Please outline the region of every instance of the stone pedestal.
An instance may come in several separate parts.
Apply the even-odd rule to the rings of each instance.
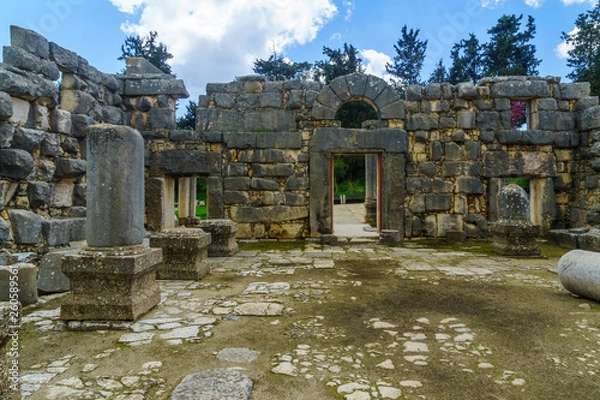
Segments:
[[[181,228],[165,230],[160,233],[152,235],[150,239],[150,247],[162,248],[163,262],[157,265],[157,279],[174,280],[200,280],[210,272],[210,266],[207,259],[208,255],[208,247],[211,242],[211,235],[198,228]]]
[[[61,320],[128,321],[133,321],[148,311],[160,302],[160,293],[156,281],[156,265],[162,260],[162,249],[149,248],[144,244],[124,247],[100,248],[85,247],[78,253],[65,256],[63,260],[62,271],[71,280],[71,293],[61,308]]]
[[[540,227],[529,222],[525,221],[500,221],[490,225],[490,231],[493,242],[492,243],[491,250],[503,256],[526,257],[536,257],[542,254],[535,238],[539,237]]]
[[[397,230],[381,230],[379,234],[379,240],[381,244],[392,245],[393,245],[397,244],[401,242],[401,235],[399,231]]]
[[[11,400],[20,400],[21,398],[19,383],[19,371],[18,364],[14,364],[13,360],[19,360],[12,357],[12,353],[16,350],[13,346],[13,337],[18,337],[18,333],[20,325],[20,317],[21,313],[20,304],[17,302],[7,303],[0,303],[0,399]]]
[[[211,235],[211,243],[208,249],[208,257],[221,257],[230,256],[238,251],[238,245],[235,237],[238,230],[238,225],[233,221],[225,219],[215,219],[213,220],[204,220],[200,221],[199,226],[203,230]]]

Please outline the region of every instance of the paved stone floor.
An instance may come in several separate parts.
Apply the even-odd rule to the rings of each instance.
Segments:
[[[159,281],[163,301],[142,319],[120,331],[107,331],[103,325],[86,324],[87,332],[69,332],[58,318],[64,295],[43,297],[39,305],[26,308],[21,338],[20,364],[23,398],[33,399],[166,399],[185,376],[214,368],[233,368],[253,379],[252,399],[547,399],[592,399],[600,393],[600,304],[567,294],[554,272],[560,255],[568,250],[543,247],[546,258],[512,259],[490,255],[488,243],[470,242],[450,247],[443,242],[407,241],[393,248],[372,243],[331,247],[310,243],[245,243],[233,257],[211,259],[213,272],[202,281]]]

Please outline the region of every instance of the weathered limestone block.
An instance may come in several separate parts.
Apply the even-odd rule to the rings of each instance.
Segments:
[[[86,161],[81,159],[60,157],[55,160],[56,169],[55,172],[55,177],[58,179],[74,179],[82,177],[86,173],[86,169],[87,165]]]
[[[144,236],[144,141],[140,134],[131,128],[123,126],[95,125],[88,130],[87,151],[88,168],[87,175],[87,188],[89,193],[87,201],[87,217],[86,238],[89,245],[95,247],[127,246],[141,244]],[[127,159],[128,163],[121,163],[123,159]]]
[[[58,220],[60,219],[50,219],[42,221],[42,234],[48,246],[55,246],[68,245],[71,240],[70,234],[71,230],[71,221],[66,219]]]
[[[61,93],[61,108],[73,114],[82,114],[89,115],[95,108],[98,103],[93,96],[86,92],[79,90],[63,90]]]
[[[172,150],[168,151],[163,151],[151,154],[149,160],[151,172],[157,175],[184,175],[191,174],[208,175],[221,174],[222,161],[220,152],[209,152],[193,150],[188,151],[184,150]]]
[[[162,259],[162,249],[153,249],[143,245],[120,247],[85,247],[77,253],[65,256],[62,263],[61,270],[71,281],[71,293],[61,307],[61,319],[66,320],[127,321],[135,320],[159,303],[160,299],[160,292],[156,283],[156,266]]]
[[[21,149],[26,151],[32,153],[39,149],[44,138],[44,132],[39,130],[30,129],[19,127],[14,134],[12,144],[12,148],[17,149]]]
[[[504,256],[531,257],[539,256],[541,252],[535,238],[539,237],[540,227],[534,224],[529,220],[530,216],[530,212],[529,199],[526,192],[520,187],[514,184],[510,184],[502,188],[498,198],[498,202],[500,218],[498,222],[491,225],[492,245],[492,250],[497,253]]]
[[[0,301],[9,301],[12,288],[11,281],[17,280],[18,284],[18,301],[24,306],[36,303],[38,299],[37,286],[37,269],[34,264],[26,263],[19,263],[6,266],[0,266]]]
[[[41,104],[54,107],[58,104],[59,94],[58,86],[54,85],[53,81],[44,78],[33,73],[19,70],[19,74],[0,67],[0,90],[9,93],[13,96],[19,97],[28,100],[36,100]]]
[[[0,248],[2,248],[8,240],[13,240],[8,223],[2,218],[0,218]]]
[[[494,97],[521,98],[525,97],[551,97],[550,86],[545,80],[524,80],[510,80],[502,82],[497,82],[492,85],[491,94]]]
[[[208,247],[211,242],[211,235],[198,228],[178,228],[174,229],[169,229],[152,235],[150,239],[150,246],[161,248],[163,253],[163,262],[157,265],[157,279],[178,280],[199,280],[206,276],[210,271],[210,265],[208,262]]]
[[[3,177],[16,180],[23,180],[28,178],[34,170],[35,166],[34,160],[31,154],[25,150],[15,149],[0,149],[0,177]]]
[[[69,50],[63,48],[55,43],[51,42],[49,44],[49,56],[50,60],[54,61],[63,72],[76,72],[78,69],[78,58],[77,54]]]
[[[558,274],[561,282],[566,289],[576,294],[598,301],[600,301],[600,253],[581,250],[573,250],[564,255],[559,261],[558,266]]]
[[[199,226],[203,230],[211,235],[211,243],[208,249],[208,257],[215,257],[230,256],[237,252],[238,248],[237,242],[235,238],[238,231],[237,223],[230,220],[223,219],[201,220]]]
[[[10,27],[11,41],[11,45],[25,50],[30,53],[34,54],[44,59],[49,59],[49,44],[46,38],[34,31],[11,25]]]
[[[0,121],[6,121],[8,120],[12,117],[13,113],[13,103],[11,98],[10,95],[4,92],[0,92]]]
[[[20,400],[21,396],[19,384],[19,373],[18,360],[13,353],[18,345],[18,334],[21,322],[21,306],[18,302],[14,302],[8,303],[0,303],[0,398],[7,400]]]
[[[9,211],[9,218],[11,222],[14,237],[16,244],[38,244],[42,230],[42,219],[36,214],[30,211],[24,210],[14,209]]]
[[[471,82],[463,82],[456,85],[457,89],[457,93],[459,98],[470,99],[476,98],[477,96],[477,91],[475,85]]]
[[[4,122],[0,122],[0,149],[7,149],[11,147],[15,129],[10,123]]]
[[[379,232],[379,241],[381,244],[388,245],[394,245],[400,243],[402,239],[402,236],[399,230],[396,230],[384,229]]]
[[[214,399],[218,398],[236,400],[248,400],[251,396],[253,384],[249,378],[239,372],[223,368],[187,375],[172,393],[170,400]]]
[[[70,280],[61,270],[64,255],[74,254],[79,250],[70,249],[68,250],[53,251],[42,256],[39,265],[38,277],[37,282],[37,287],[40,292],[47,293],[60,293],[70,291]]]

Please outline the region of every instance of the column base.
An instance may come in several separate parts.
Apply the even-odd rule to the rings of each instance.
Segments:
[[[165,230],[160,233],[152,235],[150,239],[150,247],[162,248],[163,258],[163,262],[157,265],[157,279],[174,280],[199,280],[206,276],[210,271],[210,265],[208,261],[208,247],[211,242],[211,235],[198,228],[185,229],[181,228]]]
[[[158,304],[161,298],[159,289],[156,283],[156,265],[162,261],[162,250],[151,248],[145,245],[103,248],[84,247],[80,252],[65,256],[62,265],[62,272],[71,280],[71,291],[61,309],[61,319],[67,321],[134,321]]]

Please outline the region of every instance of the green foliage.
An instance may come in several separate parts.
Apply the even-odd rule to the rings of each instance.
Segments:
[[[316,61],[315,64],[316,70],[315,77],[317,81],[324,81],[324,83],[328,84],[333,80],[338,77],[357,72],[362,73],[365,69],[362,64],[362,60],[358,56],[358,52],[354,46],[344,43],[343,48],[341,49],[332,49],[325,46],[323,48],[323,54],[327,56],[329,60]]]
[[[271,81],[276,81],[298,79],[303,74],[311,68],[311,66],[308,62],[296,63],[289,60],[285,59],[280,55],[274,52],[270,55],[268,60],[257,59],[254,62],[253,72],[267,77]]]
[[[172,54],[168,52],[167,47],[161,42],[157,43],[158,32],[152,30],[146,37],[140,37],[139,35],[133,36],[129,36],[125,39],[125,43],[121,47],[122,54],[117,60],[125,60],[131,57],[143,57],[162,71],[166,73],[174,76],[168,61],[173,58]]]
[[[393,59],[393,64],[388,63],[386,66],[386,71],[400,80],[394,83],[398,86],[421,83],[420,78],[420,74],[425,58],[428,40],[423,41],[418,39],[420,29],[414,30],[412,29],[408,30],[405,24],[401,29],[401,35],[394,47],[396,54]]]
[[[536,34],[536,29],[533,17],[528,16],[527,24],[524,31],[520,31],[523,14],[518,17],[514,15],[504,15],[499,18],[497,25],[488,30],[490,37],[490,41],[483,46],[483,65],[487,76],[532,75],[538,75],[538,67],[541,61],[535,58],[536,49],[535,45],[530,44]]]
[[[449,81],[454,84],[471,81],[471,82],[475,82],[482,77],[482,67],[481,54],[482,48],[476,36],[471,32],[468,39],[463,39],[454,45],[451,51],[451,56],[452,64],[449,71]]]
[[[530,190],[530,180],[527,178],[506,178],[505,181],[506,184],[515,184],[519,186],[524,189],[528,194]]]
[[[576,29],[573,34],[562,33],[561,37],[571,48],[568,53],[567,65],[574,70],[566,76],[576,82],[590,82],[591,86],[591,94],[596,96],[600,94],[600,3],[599,1],[593,9],[579,15],[575,23]]]
[[[334,169],[335,185],[334,192],[338,194],[365,193],[365,155],[341,155],[334,158]]]
[[[351,101],[343,104],[338,110],[335,117],[336,120],[340,120],[343,128],[355,128],[359,129],[362,128],[362,122],[369,120],[378,120],[378,115],[374,108],[369,104],[363,101]]]
[[[444,65],[443,66],[443,61],[444,60],[440,59],[434,70],[432,72],[429,78],[428,83],[441,83],[448,82],[449,80],[449,76],[447,71]]]
[[[178,118],[176,122],[177,129],[184,130],[196,130],[196,123],[197,119],[196,115],[196,110],[198,106],[196,102],[190,101],[186,106],[186,114],[183,116]]]

